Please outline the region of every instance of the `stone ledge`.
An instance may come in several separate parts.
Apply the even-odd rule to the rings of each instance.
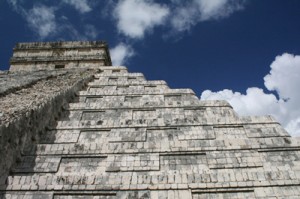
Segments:
[[[65,48],[78,48],[97,47],[107,47],[107,43],[103,41],[59,41],[57,42],[33,42],[23,43],[19,43],[15,46],[14,50],[18,50],[37,49],[46,49]]]

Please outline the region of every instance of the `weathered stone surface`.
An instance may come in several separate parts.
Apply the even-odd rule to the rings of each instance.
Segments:
[[[33,144],[39,142],[40,137],[47,127],[53,124],[62,112],[63,107],[67,106],[67,102],[74,98],[76,92],[84,87],[87,81],[89,81],[94,72],[83,69],[76,71],[40,71],[28,73],[29,72],[16,72],[8,74],[3,78],[0,81],[3,85],[0,107],[1,112],[0,119],[0,156],[3,161],[0,162],[0,172],[1,176],[6,176],[11,165],[16,161],[22,161],[21,154],[24,154],[24,151]],[[47,169],[48,168],[42,168],[46,165],[39,165],[40,168],[28,166],[34,164],[30,163],[24,168],[24,172]],[[17,167],[15,171],[22,172]],[[9,80],[12,80],[12,84],[9,84]]]
[[[40,88],[34,86],[45,85],[39,90],[40,94],[51,91],[46,101],[56,100],[55,88],[66,89],[75,85],[77,81],[90,80],[85,88],[70,89],[79,94],[66,105],[58,118],[60,106],[54,105],[49,106],[58,120],[54,124],[51,119],[42,118],[41,123],[34,122],[32,128],[24,127],[12,131],[13,139],[22,132],[26,135],[30,135],[38,129],[48,126],[35,141],[27,141],[31,145],[23,150],[18,162],[14,165],[9,176],[2,179],[0,198],[77,198],[181,198],[300,198],[300,140],[292,137],[270,116],[259,116],[239,117],[226,101],[200,101],[190,89],[170,89],[164,81],[147,81],[141,73],[128,73],[125,67],[100,67],[96,70],[83,72],[84,77],[79,78],[78,71],[58,70],[64,74],[46,79],[42,78],[34,84],[22,89],[14,88],[10,91],[21,92],[20,96],[26,96]],[[16,100],[24,110],[30,110],[32,106],[25,106],[33,98],[24,97],[21,101]],[[16,96],[8,92],[2,99],[11,99]],[[42,111],[37,107],[34,112],[51,115],[49,111]],[[17,112],[21,108],[17,108],[16,118],[26,118]],[[12,101],[4,100],[8,107],[12,106]],[[14,117],[6,113],[8,119]],[[70,95],[63,94],[68,100]],[[57,87],[58,82],[63,85]],[[13,146],[10,150],[16,150]]]
[[[28,72],[24,71],[20,72],[16,72],[6,71],[5,73],[1,74],[0,75],[0,96],[3,96],[9,93],[12,93],[27,87],[30,87],[39,81],[45,79],[49,79],[49,78],[57,76],[66,74],[66,71],[59,71],[55,70],[57,71],[42,71]]]
[[[56,69],[67,68],[86,68],[102,66],[110,66],[111,62],[108,50],[107,44],[102,41],[92,41],[70,42],[47,42],[19,43],[15,46],[13,56],[10,61],[10,71],[28,71]]]

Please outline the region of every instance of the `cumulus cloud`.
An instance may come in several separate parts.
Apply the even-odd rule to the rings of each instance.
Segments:
[[[169,9],[167,7],[157,3],[155,3],[151,0],[139,1],[141,0],[120,0],[116,6],[113,13],[114,16],[117,21],[117,27],[120,33],[122,33],[127,36],[133,38],[142,38],[146,31],[150,31],[156,26],[162,24],[169,13]]]
[[[271,70],[269,74],[268,75],[264,77],[265,85],[269,90],[278,92],[280,98],[293,100],[294,99],[300,99],[300,93],[298,92],[294,92],[299,88],[300,82],[300,56],[297,56],[285,53],[281,56],[277,56],[275,60],[271,65]]]
[[[265,115],[266,112],[270,113],[277,114],[280,109],[278,109],[282,101],[278,101],[274,95],[272,94],[268,94],[264,93],[263,89],[252,87],[253,88],[248,88],[245,95],[238,92],[233,92],[232,90],[226,89],[217,92],[213,92],[209,90],[204,91],[201,95],[201,99],[206,99],[215,100],[222,99],[227,100],[230,104],[234,105],[235,110],[242,115]]]
[[[223,18],[228,16],[234,12],[243,8],[245,3],[245,0],[197,0],[187,1],[183,3],[177,0],[172,0],[176,5],[171,19],[171,23],[174,29],[178,31],[184,31],[188,30],[193,26],[202,21],[215,20]]]
[[[57,26],[55,18],[54,9],[51,7],[47,7],[43,5],[35,5],[34,7],[25,14],[26,20],[31,28],[36,32],[38,33],[38,34],[42,39],[56,32],[57,30]]]
[[[114,47],[115,48],[110,49],[110,53],[113,64],[114,65],[122,65],[131,57],[135,54],[131,46],[127,45],[123,43],[121,43]]]
[[[63,2],[72,6],[81,13],[86,13],[91,11],[92,9],[89,4],[87,0],[63,0]]]
[[[201,95],[201,100],[213,100],[220,99],[227,100],[240,115],[273,115],[286,129],[292,136],[300,136],[300,108],[299,104],[300,98],[300,93],[298,92],[300,83],[300,56],[297,56],[285,53],[285,54],[276,57],[270,67],[271,67],[270,73],[264,77],[264,83],[267,89],[267,90],[276,92],[280,98],[278,98],[273,94],[267,94],[260,88],[248,88],[245,95],[243,94],[226,89],[218,92],[213,92],[209,90],[204,91]]]

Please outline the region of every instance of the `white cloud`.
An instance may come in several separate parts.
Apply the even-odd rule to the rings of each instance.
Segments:
[[[234,12],[243,8],[245,1],[243,0],[195,0],[189,1],[182,3],[182,1],[174,0],[173,1],[175,4],[175,8],[171,18],[171,23],[174,29],[178,31],[182,31],[189,30],[193,26],[200,22],[210,20],[214,20],[223,18],[228,16]]]
[[[285,128],[291,135],[299,137],[300,135],[300,117],[298,117],[294,119],[291,119],[285,127]]]
[[[88,1],[86,0],[63,0],[63,2],[72,6],[81,13],[86,13],[91,11],[92,9],[88,3]]]
[[[300,93],[298,92],[294,92],[299,89],[300,81],[300,56],[296,56],[289,54],[285,53],[285,54],[276,57],[275,61],[271,64],[271,69],[270,74],[264,77],[265,83],[265,85],[269,90],[278,92],[280,98],[286,99],[291,98],[291,100],[296,99],[300,99]]]
[[[32,9],[27,12],[26,12],[25,16],[26,20],[31,28],[33,29],[33,31],[37,32],[39,36],[43,39],[51,34],[55,34],[57,30],[57,25],[55,19],[54,9],[51,7],[47,7],[43,5],[35,5]]]
[[[117,65],[122,65],[131,57],[135,54],[131,46],[127,45],[123,43],[121,43],[114,47],[115,48],[110,49],[110,53],[113,64],[114,65],[119,66]]]
[[[199,13],[198,9],[194,6],[190,4],[188,6],[182,7],[181,6],[176,8],[173,14],[173,17],[169,20],[171,20],[171,24],[175,30],[181,32],[179,31],[189,30],[191,26],[195,25],[198,22],[197,17],[199,14]]]
[[[221,91],[215,92],[213,92],[209,90],[204,91],[201,96],[201,99],[206,99],[213,100],[222,99],[227,100],[230,104],[234,105],[234,109],[239,113],[242,115],[264,115],[266,112],[271,113],[277,113],[278,107],[280,104],[279,102],[273,94],[268,94],[264,93],[262,89],[254,87],[252,88],[248,88],[245,95],[238,92],[234,92],[231,90],[225,89]]]
[[[231,6],[233,5],[228,5],[230,1],[226,0],[196,0],[195,2],[198,4],[200,13],[201,13],[201,20],[207,20],[217,18],[221,16],[226,16],[224,15],[228,14],[226,10],[227,10],[227,6]]]
[[[248,88],[245,95],[243,94],[226,89],[222,91],[214,92],[207,90],[201,94],[201,100],[213,100],[220,99],[227,100],[240,115],[272,115],[280,122],[281,122],[289,133],[294,136],[300,136],[300,108],[299,104],[300,98],[299,88],[300,82],[300,57],[285,53],[281,56],[277,56],[271,65],[270,73],[264,77],[265,85],[269,91],[274,91],[279,95],[279,99],[273,94],[265,94],[261,88]]]
[[[119,32],[130,38],[144,38],[145,32],[153,30],[155,26],[163,25],[173,29],[172,30],[171,35],[178,32],[187,31],[192,27],[203,21],[222,19],[229,16],[236,11],[243,9],[247,0],[191,0],[187,1],[177,0],[172,0],[168,4],[164,5],[156,3],[152,0],[146,0],[142,1],[138,0],[119,0],[117,4],[115,4],[112,13],[117,22],[117,27]]]
[[[163,23],[169,13],[169,9],[162,5],[155,3],[151,0],[146,0],[142,1],[138,0],[120,0],[116,6],[113,13],[117,21],[117,27],[120,32],[129,37],[134,38],[142,38],[146,31],[151,31],[154,27]]]

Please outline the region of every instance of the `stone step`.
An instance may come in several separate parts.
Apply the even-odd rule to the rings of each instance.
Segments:
[[[48,172],[54,173],[58,171],[59,166],[61,158],[56,156],[23,156],[21,159],[12,170],[12,172],[17,173],[44,173]]]
[[[238,118],[233,110],[229,107],[202,107],[196,106],[194,107],[169,107],[147,108],[133,108],[129,109],[119,108],[88,110],[70,110],[64,112],[64,117],[59,120],[62,121],[79,121],[84,120],[105,121],[113,121],[118,122],[123,120],[125,121],[132,122],[140,120],[150,121],[155,122],[155,120],[163,122],[174,121],[178,120],[182,125],[186,121],[187,124],[193,122],[198,123],[202,121],[215,120],[224,121],[224,116],[228,116],[227,120],[238,120]],[[219,113],[221,115],[212,115],[213,112]]]
[[[258,150],[259,153],[272,153],[294,151],[300,151],[299,142],[292,139],[287,140],[281,137],[263,138],[247,139],[249,138],[231,138],[220,140],[216,136],[216,139],[190,139],[190,137],[179,139],[180,135],[172,137],[168,136],[163,137],[164,134],[155,133],[151,134],[147,133],[147,138],[143,140],[139,139],[134,140],[130,138],[122,140],[118,140],[110,139],[105,136],[111,132],[107,131],[97,131],[94,128],[92,132],[86,129],[82,131],[81,135],[76,143],[60,143],[38,144],[24,153],[27,155],[74,155],[76,154],[91,155],[115,153],[140,153],[187,152],[204,152],[216,150],[221,151],[234,151],[234,153],[241,153],[236,150]],[[91,143],[81,141],[90,139],[92,138],[96,141]],[[296,161],[293,157],[291,154],[291,161]],[[295,163],[290,162],[292,166]],[[299,166],[296,163],[295,166]]]
[[[141,104],[143,106],[149,106],[159,104],[174,105],[172,106],[181,105],[204,104],[207,104],[200,101],[199,101],[197,97],[192,93],[188,93],[190,94],[150,94],[152,95],[146,94],[142,95],[138,94],[134,95],[121,95],[103,96],[97,95],[99,96],[80,96],[77,98],[77,102],[86,103],[86,104],[93,103],[97,103],[103,105],[104,107],[108,106],[106,104],[110,104],[109,106],[115,106],[117,107],[124,104],[128,103],[132,105],[133,106]],[[207,103],[208,105],[213,103]],[[218,103],[216,103],[216,106],[218,106]]]
[[[107,71],[107,69],[105,72],[97,73],[94,75],[95,79],[95,81],[100,78],[107,77],[107,78],[120,77],[126,77],[127,79],[131,77],[132,78],[143,78],[144,80],[144,75],[141,73],[127,73],[127,71],[122,71],[124,70],[117,71],[117,69],[113,69],[112,68],[111,73],[108,73],[111,71]],[[113,72],[116,71],[118,72]]]
[[[170,95],[175,94],[173,95],[180,94],[196,94],[190,89],[160,89],[152,91],[151,89],[143,90],[135,90],[125,91],[130,87],[123,87],[122,90],[120,86],[119,89],[113,90],[109,90],[103,91],[102,89],[94,88],[89,89],[89,91],[80,91],[78,94],[78,96],[84,96],[88,97],[95,96],[107,96],[105,95],[113,96],[124,95],[128,96],[133,95],[151,95],[164,94]]]
[[[116,79],[111,77],[109,78],[101,78],[89,83],[89,85],[88,83],[89,88],[101,88],[104,86],[121,86],[119,85],[128,86],[149,86],[147,87],[155,86],[166,85],[166,82],[164,81],[147,81],[143,79],[139,80],[140,79],[136,79],[120,78]]]

